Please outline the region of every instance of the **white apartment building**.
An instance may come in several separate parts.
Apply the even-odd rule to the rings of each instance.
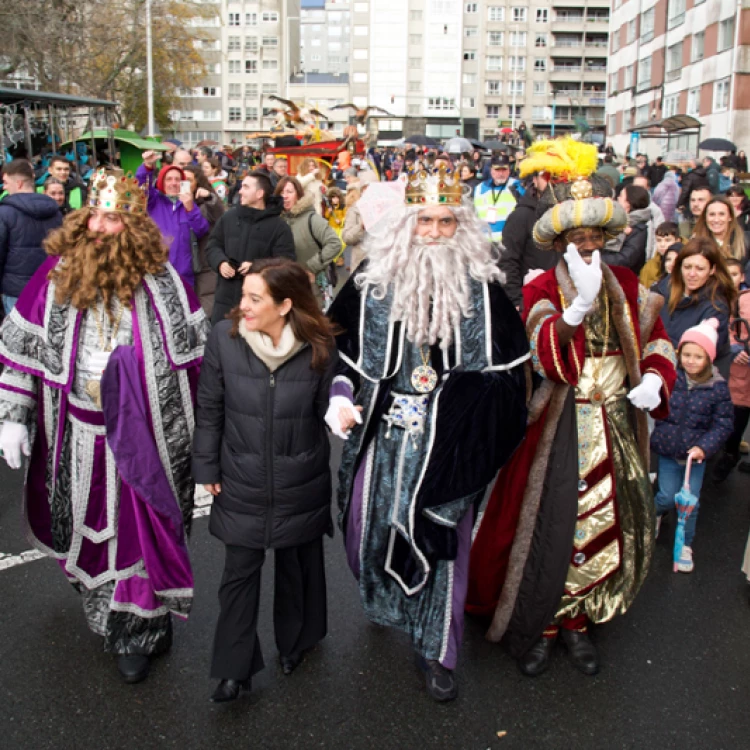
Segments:
[[[348,76],[349,70],[351,13],[350,8],[350,0],[301,0],[301,42],[300,65],[304,72]]]

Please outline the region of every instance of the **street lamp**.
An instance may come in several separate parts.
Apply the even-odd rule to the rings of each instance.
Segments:
[[[151,11],[151,0],[146,0],[146,38],[147,70],[147,136],[150,137],[154,135],[155,128],[154,121],[154,102],[153,79],[152,40]]]

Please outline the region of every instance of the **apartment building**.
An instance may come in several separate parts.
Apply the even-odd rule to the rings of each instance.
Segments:
[[[314,74],[349,75],[350,40],[350,0],[301,0],[301,49],[300,64],[303,71]]]
[[[611,41],[608,73],[607,138],[621,154],[631,145],[652,156],[665,153],[669,149],[696,152],[698,140],[714,136],[742,142],[750,127],[750,10],[734,0],[614,0],[611,24]],[[701,123],[700,135],[673,136],[668,145],[666,138],[639,140],[628,130],[676,115],[690,115]]]

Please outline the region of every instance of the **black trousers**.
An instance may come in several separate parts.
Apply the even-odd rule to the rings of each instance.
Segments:
[[[738,456],[740,443],[741,442],[746,428],[750,419],[750,408],[743,406],[738,406],[734,405],[734,428],[732,433],[726,442],[725,447],[725,452]]]
[[[225,566],[219,590],[220,612],[215,634],[211,671],[211,678],[245,680],[264,668],[264,662],[257,633],[262,568],[265,558],[265,550],[226,545]],[[327,634],[326,587],[322,537],[303,545],[275,550],[274,603],[274,620],[275,640],[280,655],[284,656],[311,648]]]

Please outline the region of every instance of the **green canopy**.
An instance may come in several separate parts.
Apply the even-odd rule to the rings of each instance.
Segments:
[[[134,172],[142,162],[142,152],[148,150],[167,152],[170,148],[159,141],[141,137],[137,132],[119,129],[113,129],[112,133],[116,147],[120,153],[120,163],[123,170],[127,172]],[[96,141],[102,141],[107,145],[110,132],[106,129],[98,129],[94,131],[93,136]],[[90,144],[92,137],[91,131],[87,131],[75,140]],[[68,141],[60,146],[72,145],[72,141]]]

